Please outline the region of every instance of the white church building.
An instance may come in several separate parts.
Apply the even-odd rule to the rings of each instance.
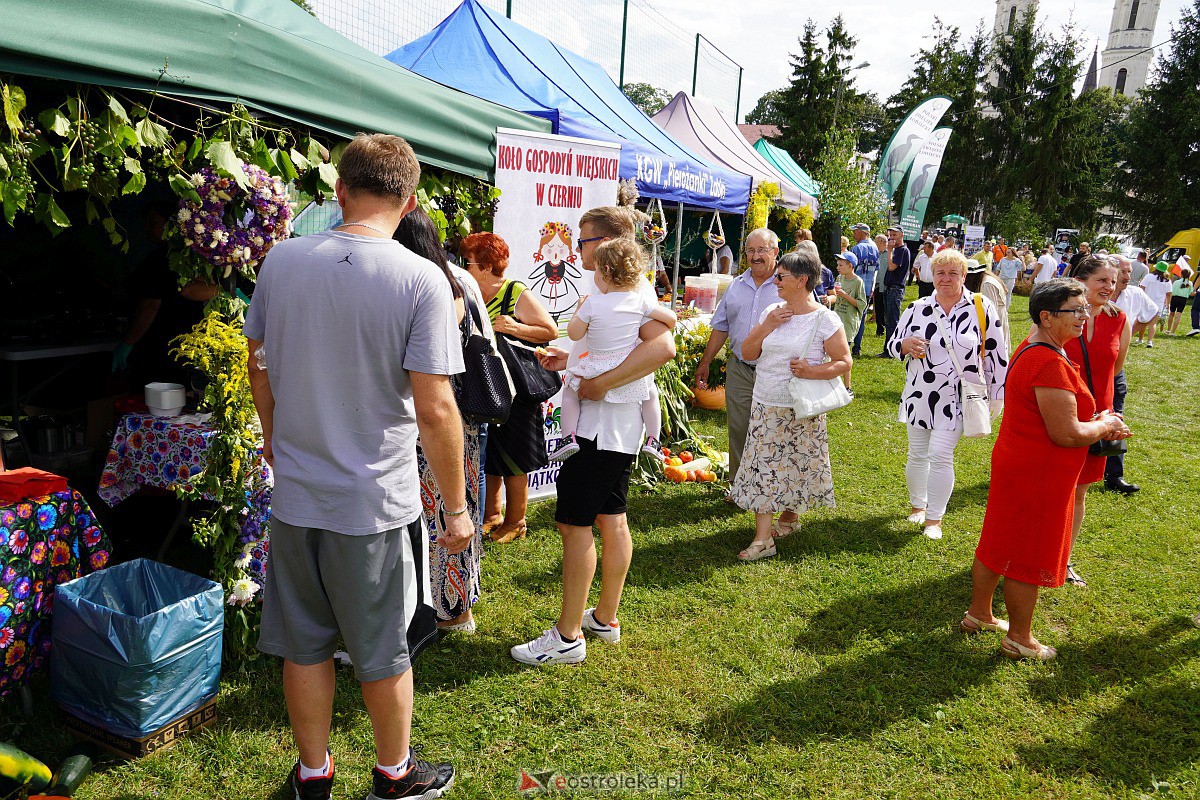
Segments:
[[[1161,0],[1114,0],[1114,8],[1106,47],[1101,53],[1096,80],[1099,86],[1107,86],[1117,94],[1135,96],[1146,83],[1154,53],[1152,49],[1154,32]],[[1037,8],[1037,0],[996,0],[995,35],[999,37],[1008,33],[1028,10]]]

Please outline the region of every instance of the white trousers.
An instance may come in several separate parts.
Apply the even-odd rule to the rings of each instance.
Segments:
[[[933,430],[908,425],[908,456],[905,472],[912,508],[925,509],[927,520],[942,520],[954,487],[955,478],[953,458],[956,446],[962,435],[961,428],[955,431]]]

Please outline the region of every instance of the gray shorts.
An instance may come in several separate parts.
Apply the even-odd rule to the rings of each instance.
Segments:
[[[429,601],[425,552],[414,552],[413,542],[428,542],[421,517],[407,526],[371,535],[345,535],[326,530],[293,526],[276,518],[270,520],[270,546],[264,589],[264,603],[258,650],[301,665],[319,664],[334,656],[340,633],[360,681],[375,681],[402,674],[411,668],[408,630],[420,603],[419,598]]]

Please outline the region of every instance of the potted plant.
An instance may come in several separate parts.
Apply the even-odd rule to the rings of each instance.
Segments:
[[[725,388],[727,347],[723,346],[709,365],[709,372],[705,387],[697,387],[696,370],[707,347],[712,330],[707,324],[700,323],[695,325],[680,327],[676,334],[676,359],[680,366],[681,376],[685,384],[691,389],[693,396],[692,403],[698,407],[712,410],[725,408]]]

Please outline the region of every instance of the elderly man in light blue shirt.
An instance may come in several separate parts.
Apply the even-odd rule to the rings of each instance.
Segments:
[[[730,284],[714,314],[709,342],[696,370],[697,384],[706,387],[710,363],[728,340],[730,351],[726,371],[726,401],[729,436],[729,481],[735,477],[746,440],[755,376],[755,362],[742,357],[741,345],[768,307],[779,301],[774,275],[779,249],[778,235],[765,227],[753,231],[746,237],[744,249],[750,267]]]

